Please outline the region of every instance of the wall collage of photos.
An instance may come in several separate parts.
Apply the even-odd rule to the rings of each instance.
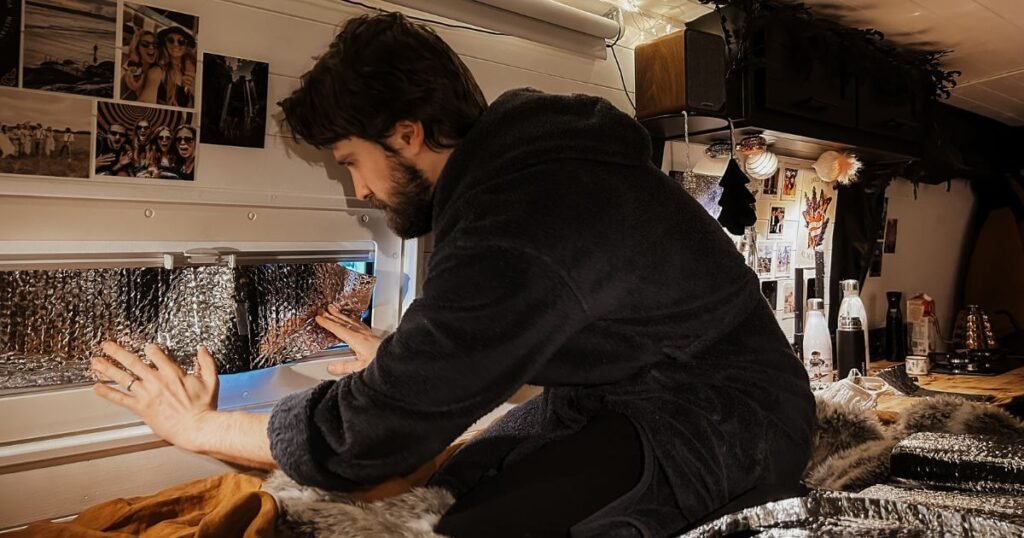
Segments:
[[[799,267],[814,268],[814,247],[821,245],[826,252],[826,261],[829,257],[836,202],[836,194],[833,184],[821,181],[808,162],[779,157],[779,170],[771,177],[761,180],[751,179],[750,187],[755,196],[757,247],[756,272],[761,282],[762,292],[781,322],[795,318],[795,269]],[[686,189],[713,217],[717,217],[721,209],[717,204],[722,190],[718,184],[721,177],[698,174],[691,184],[683,184]],[[672,172],[673,177],[682,177],[681,172]],[[814,276],[811,271],[806,278]]]
[[[124,178],[189,181],[198,180],[200,132],[203,143],[254,148],[265,147],[269,64],[202,51],[199,16],[124,0],[0,0],[0,174],[73,178]]]

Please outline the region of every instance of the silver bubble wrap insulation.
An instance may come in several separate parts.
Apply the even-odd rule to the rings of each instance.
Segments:
[[[1024,496],[954,491],[901,487],[890,485],[876,485],[858,493],[858,496],[950,508],[961,512],[986,514],[1024,527]]]
[[[1024,495],[1024,436],[998,437],[981,435],[930,433],[916,433],[903,440],[894,447],[890,460],[892,477],[896,482],[933,488],[1017,495]]]
[[[355,318],[368,307],[375,279],[330,263],[314,264],[270,264],[230,268],[219,266],[201,267],[18,271],[0,271],[0,389],[76,384],[95,381],[88,367],[89,357],[99,355],[99,345],[108,338],[139,354],[146,342],[157,342],[188,371],[192,370],[196,346],[205,344],[216,359],[220,373],[235,373],[278,364],[303,357],[340,342],[315,324],[312,316],[332,303]]]
[[[940,507],[880,498],[869,498],[847,493],[831,492],[815,492],[806,497],[788,499],[765,504],[728,515],[694,529],[683,535],[689,538],[716,538],[733,536],[833,538],[846,537],[892,538],[971,537],[999,538],[1024,536],[1024,527],[1011,521],[963,508]]]

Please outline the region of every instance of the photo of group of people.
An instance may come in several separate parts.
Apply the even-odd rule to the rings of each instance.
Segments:
[[[96,123],[95,171],[96,176],[112,176],[182,180],[195,180],[197,149],[197,130],[192,123],[193,114],[187,112],[106,102],[99,102]]]
[[[117,4],[115,0],[25,0],[24,19],[24,62],[22,87],[27,88],[99,97],[113,97],[114,65],[114,47],[116,36]]]
[[[0,86],[16,87],[18,83],[20,60],[21,21],[22,0],[0,0]]]
[[[196,92],[199,17],[174,11],[125,2],[123,12],[120,99],[185,108],[194,108]]]
[[[0,174],[11,174],[85,178],[103,176],[195,181],[200,122],[206,143],[263,149],[266,135],[269,65],[263,62],[207,52],[200,63],[199,16],[125,0],[0,0],[0,88],[0,112]]]
[[[44,95],[16,90],[0,92],[0,173],[12,174],[86,178],[89,174],[91,107],[89,101],[55,95]]]

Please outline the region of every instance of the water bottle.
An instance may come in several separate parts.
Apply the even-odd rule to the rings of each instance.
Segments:
[[[808,372],[812,389],[824,388],[833,382],[833,361],[831,340],[826,319],[823,310],[823,300],[816,298],[808,300],[808,310],[806,317],[803,344],[804,365]]]
[[[886,292],[888,304],[886,317],[885,336],[885,355],[888,360],[893,361],[903,361],[906,356],[906,335],[902,313],[902,293],[895,291]]]
[[[838,368],[837,374],[839,379],[844,379],[852,368],[856,368],[866,376],[868,372],[869,355],[868,332],[869,326],[865,307],[859,296],[859,284],[857,280],[844,280],[840,283],[844,296],[839,308],[836,341],[836,361]]]

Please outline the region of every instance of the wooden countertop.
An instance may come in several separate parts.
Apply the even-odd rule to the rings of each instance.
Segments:
[[[938,374],[936,373],[925,376],[916,376],[918,385],[929,390],[954,393],[988,395],[993,397],[991,404],[1007,407],[1024,400],[1024,366],[999,375],[989,376]],[[877,408],[878,413],[883,422],[894,421],[902,410],[911,405],[916,398],[890,393],[879,396]],[[875,361],[870,364],[869,369],[872,373],[901,363],[882,361]]]

